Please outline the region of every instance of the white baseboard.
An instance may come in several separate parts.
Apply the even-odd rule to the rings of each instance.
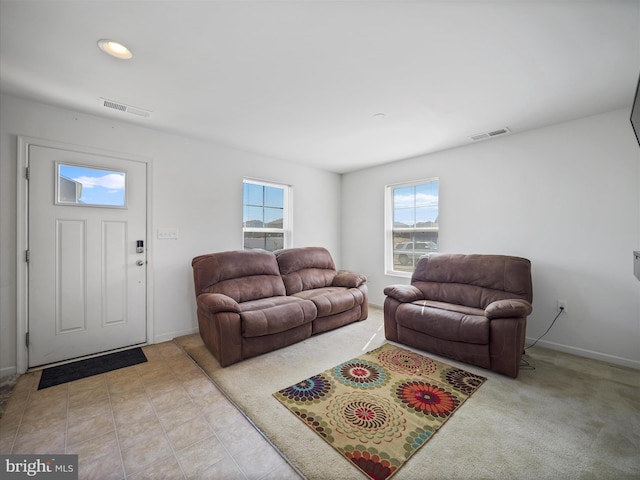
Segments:
[[[607,363],[631,368],[640,370],[640,361],[625,358],[589,350],[557,343],[541,340],[535,344],[542,347],[557,351],[604,362]],[[527,337],[525,345],[532,345],[537,339]]]
[[[168,341],[172,341],[175,338],[180,336],[189,335],[194,333],[198,333],[198,326],[192,328],[175,331],[155,336],[152,343],[160,343]]]
[[[0,369],[0,377],[3,377],[13,375],[17,373],[17,367],[15,366],[11,366],[9,367],[5,367]]]

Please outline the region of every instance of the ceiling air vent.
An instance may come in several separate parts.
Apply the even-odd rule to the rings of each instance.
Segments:
[[[101,97],[101,102],[104,107],[135,115],[147,118],[150,117],[151,113],[150,111],[141,108],[135,107],[118,102],[102,98]]]
[[[510,129],[508,127],[504,127],[504,128],[499,129],[488,132],[477,134],[470,137],[473,141],[483,140],[486,139],[506,134],[511,133]]]

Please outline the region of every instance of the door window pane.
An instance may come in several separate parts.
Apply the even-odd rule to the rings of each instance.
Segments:
[[[88,206],[94,206],[118,208],[126,208],[126,172],[122,171],[104,169],[88,166],[56,163],[55,189],[56,193],[55,203],[59,205]]]

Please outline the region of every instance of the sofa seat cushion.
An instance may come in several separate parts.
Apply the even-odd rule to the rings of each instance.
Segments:
[[[354,288],[332,286],[328,287],[317,288],[296,293],[293,296],[298,298],[311,300],[316,306],[318,318],[324,317],[348,311],[358,305],[362,304],[364,300],[364,295],[361,290]]]
[[[475,308],[427,300],[422,300],[402,304],[397,308],[396,317],[397,325],[444,340],[475,344],[489,344],[490,320],[486,317],[483,310]]]
[[[279,296],[240,303],[240,313],[243,338],[256,337],[275,334],[287,331],[304,324],[312,322],[316,318],[317,312],[315,304],[308,300],[284,296]]]

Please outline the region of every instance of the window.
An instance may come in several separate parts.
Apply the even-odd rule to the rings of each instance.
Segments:
[[[267,183],[250,180],[243,180],[243,239],[244,249],[261,249],[272,251],[283,248],[291,247],[291,232],[289,214],[290,187],[288,186]]]
[[[126,172],[118,170],[110,170],[98,168],[91,166],[67,164],[56,162],[55,205],[70,205],[77,206],[126,208]]]
[[[386,268],[387,274],[397,274],[409,277],[421,255],[438,251],[438,242],[439,228],[438,224],[439,180],[435,178],[413,183],[407,183],[387,186],[385,195],[386,215],[385,221],[386,229],[385,250]]]

